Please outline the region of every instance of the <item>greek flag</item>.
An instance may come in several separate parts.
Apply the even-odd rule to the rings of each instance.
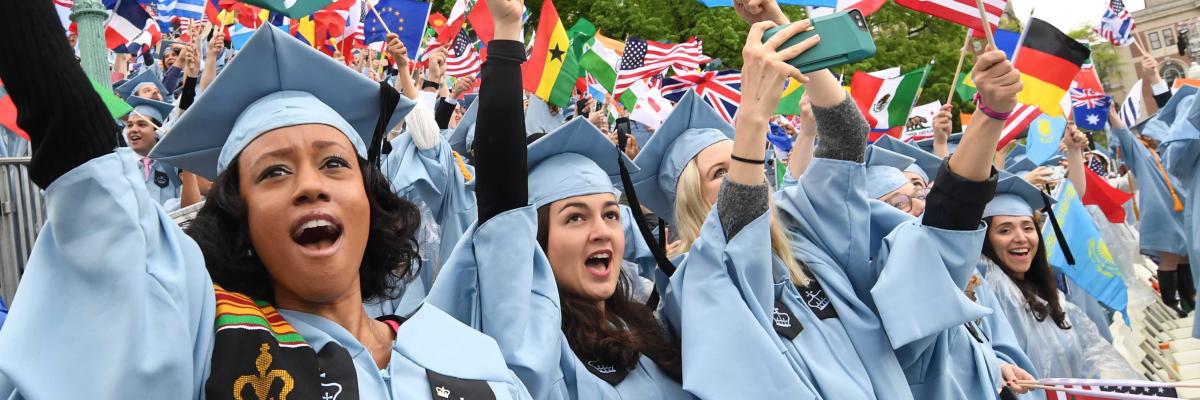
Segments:
[[[205,0],[157,0],[157,8],[160,21],[165,18],[169,21],[173,17],[184,19],[198,20],[203,18],[205,10]]]
[[[1096,33],[1103,37],[1116,46],[1126,46],[1132,43],[1134,39],[1132,32],[1135,26],[1131,16],[1124,6],[1122,0],[1111,0],[1108,8],[1105,12],[1100,21],[1100,25],[1095,28]]]

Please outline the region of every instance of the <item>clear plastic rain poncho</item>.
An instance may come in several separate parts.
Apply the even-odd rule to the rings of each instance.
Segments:
[[[1069,302],[1059,293],[1061,306],[1066,314],[1066,321],[1070,329],[1060,329],[1051,318],[1047,317],[1041,321],[1035,319],[1019,287],[994,263],[982,255],[980,261],[984,268],[986,281],[993,287],[999,304],[1003,309],[1010,321],[1018,341],[1033,363],[1041,377],[1124,379],[1133,379],[1139,376],[1113,346],[1099,334],[1096,327],[1080,309]]]

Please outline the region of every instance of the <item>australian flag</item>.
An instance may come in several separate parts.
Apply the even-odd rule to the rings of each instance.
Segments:
[[[1112,102],[1112,97],[1088,88],[1071,88],[1070,93],[1074,117],[1076,124],[1080,129],[1095,131],[1101,131],[1105,129],[1108,113],[1108,108]]]
[[[1095,27],[1095,32],[1116,46],[1126,46],[1132,43],[1134,39],[1132,32],[1135,26],[1130,13],[1126,10],[1122,0],[1111,0],[1108,8],[1102,17],[1099,26]]]
[[[420,48],[421,41],[432,2],[413,0],[381,0],[374,5],[375,11],[368,10],[365,15],[364,22],[365,43],[370,44],[386,42],[387,32],[396,33],[407,49],[409,59],[415,59]]]

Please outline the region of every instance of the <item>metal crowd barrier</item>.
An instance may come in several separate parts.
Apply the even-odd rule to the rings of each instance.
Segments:
[[[28,171],[29,157],[23,158],[0,158],[0,291],[6,302],[11,303],[24,268],[28,260],[36,235],[45,222],[45,206],[43,193],[30,179]]]

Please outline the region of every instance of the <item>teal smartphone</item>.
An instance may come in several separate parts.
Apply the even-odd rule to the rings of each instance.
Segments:
[[[821,39],[817,45],[787,62],[805,73],[856,62],[872,57],[876,54],[876,47],[865,19],[859,10],[848,10],[811,19],[813,29],[795,35],[780,46],[780,50],[793,46],[814,35],[819,34]],[[765,42],[791,24],[773,28],[765,32],[762,40]]]

